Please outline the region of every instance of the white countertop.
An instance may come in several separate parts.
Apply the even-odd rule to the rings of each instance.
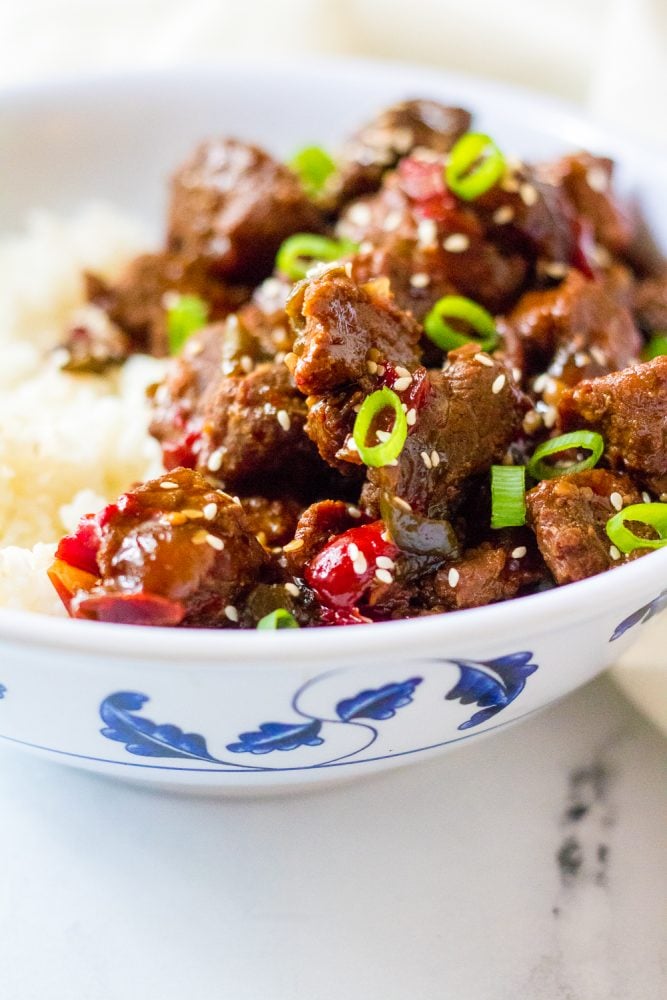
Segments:
[[[260,800],[210,800],[164,796],[86,775],[0,747],[0,979],[2,1000],[131,1000],[148,996],[168,1000],[410,1000],[652,1000],[667,993],[667,742],[602,678],[531,720],[430,762],[318,793]]]

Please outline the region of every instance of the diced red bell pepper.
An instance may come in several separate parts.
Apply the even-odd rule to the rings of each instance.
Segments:
[[[185,608],[181,603],[158,595],[143,592],[133,593],[94,593],[72,603],[72,617],[108,622],[137,625],[172,626],[180,624],[185,616]]]
[[[417,158],[407,157],[401,161],[398,167],[399,184],[404,192],[414,203],[415,213],[423,218],[444,221],[447,216],[456,206],[456,200],[446,188],[442,163],[425,161]]]
[[[406,389],[397,393],[402,402],[406,404],[408,409],[414,408],[418,414],[427,402],[431,391],[431,385],[426,367],[419,367],[412,374],[412,381]],[[384,365],[385,371],[381,380],[383,385],[395,390],[394,385],[399,376],[393,363],[387,361]]]
[[[322,604],[337,611],[349,612],[357,608],[374,579],[377,568],[377,558],[383,556],[395,559],[399,549],[386,535],[384,522],[377,521],[353,528],[333,538],[311,561],[305,572],[305,579]]]
[[[86,514],[80,520],[74,532],[70,535],[64,536],[60,541],[56,551],[56,559],[64,562],[77,569],[82,570],[96,577],[100,575],[97,560],[97,555],[101,542],[100,524],[97,514]]]

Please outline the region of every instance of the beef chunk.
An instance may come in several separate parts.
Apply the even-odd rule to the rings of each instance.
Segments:
[[[245,521],[248,528],[263,545],[271,548],[281,546],[293,538],[302,509],[302,504],[297,500],[288,496],[284,496],[277,498],[268,498],[261,496],[250,496],[240,498],[245,516]]]
[[[657,495],[667,492],[667,356],[661,356],[643,364],[639,364],[605,376],[584,381],[573,389],[564,391],[559,403],[559,414],[563,429],[567,431],[579,428],[589,428],[599,431],[605,440],[605,457],[613,468],[624,469]]]
[[[128,335],[113,323],[105,311],[91,302],[76,310],[71,319],[64,344],[65,358],[62,364],[62,369],[70,372],[102,374],[111,366],[124,362],[132,352],[132,342]]]
[[[307,199],[296,176],[285,166],[257,147],[231,139],[216,139],[202,144],[172,179],[168,229],[169,247],[174,251],[196,259],[203,258],[217,275],[227,280],[255,282],[270,274],[277,250],[286,237],[298,231],[321,231],[322,218],[314,204]]]
[[[308,413],[306,425],[306,432],[317,448],[322,459],[344,476],[359,479],[363,478],[363,469],[358,452],[351,447],[350,443],[356,414],[367,393],[361,390],[344,390],[319,397],[311,396],[308,400]]]
[[[358,508],[340,501],[324,500],[311,505],[304,511],[299,519],[293,539],[285,548],[285,556],[289,570],[295,577],[302,577],[307,564],[332,538],[361,523],[361,513]]]
[[[445,610],[458,610],[482,606],[515,597],[527,588],[543,580],[546,574],[541,559],[535,551],[535,542],[527,538],[525,532],[506,532],[503,537],[484,542],[466,551],[460,560],[445,563],[426,585],[435,604]]]
[[[612,272],[607,278],[593,281],[587,279],[578,271],[572,270],[561,284],[553,289],[527,292],[506,319],[522,343],[532,371],[541,371],[549,365],[550,374],[567,385],[573,385],[587,377],[606,373],[625,367],[638,358],[642,342],[626,303],[630,293],[625,271],[619,269]]]
[[[641,497],[633,483],[626,475],[599,469],[594,469],[541,482],[527,494],[527,510],[529,523],[535,532],[539,548],[546,563],[558,584],[563,584],[583,579],[611,568],[621,557],[611,544],[605,530],[606,522],[617,512],[609,497],[616,493],[620,495],[624,507],[641,501]]]
[[[336,267],[300,284],[288,304],[288,313],[296,333],[292,356],[287,359],[298,387],[304,394],[324,394],[344,385],[367,380],[370,349],[375,349],[377,357],[403,365],[412,365],[418,362],[420,330],[415,321],[395,305],[386,281],[357,285],[347,274],[344,268]]]
[[[241,507],[227,495],[215,490],[196,471],[177,469],[159,479],[151,481],[126,494],[97,517],[97,561],[99,579],[93,588],[76,593],[72,598],[71,613],[76,617],[93,618],[98,620],[206,626],[229,626],[238,619],[237,607],[248,591],[266,575],[269,563],[264,551],[247,527]]]
[[[667,275],[660,278],[649,279],[638,283],[634,291],[632,306],[638,325],[648,333],[659,332],[667,332]]]
[[[408,502],[416,512],[435,518],[448,517],[461,498],[464,485],[471,477],[487,471],[492,463],[500,461],[519,429],[528,404],[504,365],[479,352],[479,346],[471,343],[449,354],[449,366],[443,371],[428,372],[429,392],[423,394],[423,402],[416,411],[416,418],[396,465],[368,471],[368,483],[363,495],[364,505],[374,512],[378,509],[379,492],[386,490]]]

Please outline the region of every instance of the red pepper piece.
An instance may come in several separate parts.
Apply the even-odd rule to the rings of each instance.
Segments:
[[[68,613],[72,616],[72,600],[75,594],[80,591],[89,591],[97,582],[97,572],[92,574],[75,567],[57,557],[47,571],[49,578]]]
[[[456,199],[446,188],[442,163],[426,161],[409,157],[402,160],[398,168],[399,184],[407,196],[414,202],[415,214],[423,218],[443,221],[456,206]]]
[[[396,393],[409,410],[413,408],[419,413],[427,402],[431,391],[431,385],[426,367],[418,367],[412,374],[412,381],[406,389]],[[394,385],[399,376],[392,362],[384,362],[385,371],[381,380],[382,384],[395,391]]]
[[[108,622],[135,625],[172,626],[179,625],[185,616],[185,609],[181,603],[161,596],[144,592],[132,593],[120,593],[92,594],[72,602],[72,617]]]
[[[383,556],[393,559],[398,555],[398,549],[392,541],[385,537],[385,525],[381,520],[353,528],[335,537],[312,559],[305,572],[305,579],[323,605],[338,611],[351,611],[357,608],[374,579],[377,566],[376,561],[378,557]]]
[[[100,527],[97,514],[86,514],[80,520],[73,534],[64,536],[60,541],[56,551],[56,559],[96,577],[100,575],[97,560],[97,555],[101,542]]]
[[[180,440],[163,442],[162,448],[163,462],[166,470],[170,471],[178,467],[183,467],[192,469],[196,468],[199,454],[201,450],[203,441],[201,428],[190,427]]]

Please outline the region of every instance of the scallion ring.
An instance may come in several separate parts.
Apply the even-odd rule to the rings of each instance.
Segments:
[[[491,527],[495,529],[525,525],[526,513],[525,490],[525,466],[515,466],[493,465],[491,469],[491,496],[492,500]]]
[[[484,194],[494,186],[505,172],[505,159],[493,140],[486,134],[470,132],[465,134],[459,139],[451,150],[445,170],[445,179],[449,190],[463,200],[472,201]]]
[[[606,532],[611,541],[620,552],[627,554],[638,548],[657,549],[667,545],[667,503],[656,503],[632,504],[610,518],[606,525]],[[659,539],[650,539],[638,537],[626,526],[626,522],[635,522],[650,526],[658,533]]]
[[[365,398],[356,417],[353,430],[353,438],[362,461],[368,466],[383,467],[398,458],[404,446],[408,433],[407,419],[398,395],[391,389],[384,387]],[[393,409],[395,417],[393,427],[387,440],[371,446],[367,445],[367,438],[373,424],[383,411],[388,408]]]
[[[641,357],[643,361],[649,361],[659,356],[667,355],[667,332],[655,332],[650,339],[645,345],[641,352]]]
[[[322,193],[328,179],[336,170],[336,165],[332,158],[323,148],[316,146],[308,146],[297,151],[289,162],[289,166],[299,177],[305,192],[313,198]]]
[[[424,330],[429,338],[444,351],[452,350],[471,341],[479,342],[481,350],[491,351],[499,341],[494,320],[490,313],[479,304],[468,298],[456,295],[446,295],[438,300],[424,319]],[[465,322],[471,329],[470,335],[463,334],[448,323],[448,318]]]
[[[299,628],[298,622],[290,612],[283,608],[279,608],[266,615],[260,619],[256,626],[257,630],[271,630],[293,628]]]
[[[335,240],[314,233],[297,233],[287,238],[279,248],[276,258],[276,269],[294,282],[305,277],[309,269],[317,262],[332,262],[347,254],[351,253],[358,249],[358,245],[347,239]]]
[[[170,354],[175,355],[181,351],[185,343],[192,334],[206,325],[209,313],[208,304],[196,295],[185,294],[177,296],[174,302],[166,309],[166,322],[167,336]]]
[[[600,434],[594,431],[580,430],[558,436],[549,440],[538,446],[527,465],[529,474],[537,480],[552,479],[564,475],[568,475],[592,468],[597,464],[604,451],[604,440]],[[571,449],[581,449],[590,451],[590,455],[584,459],[575,461],[564,467],[553,466],[543,460],[548,457]]]

